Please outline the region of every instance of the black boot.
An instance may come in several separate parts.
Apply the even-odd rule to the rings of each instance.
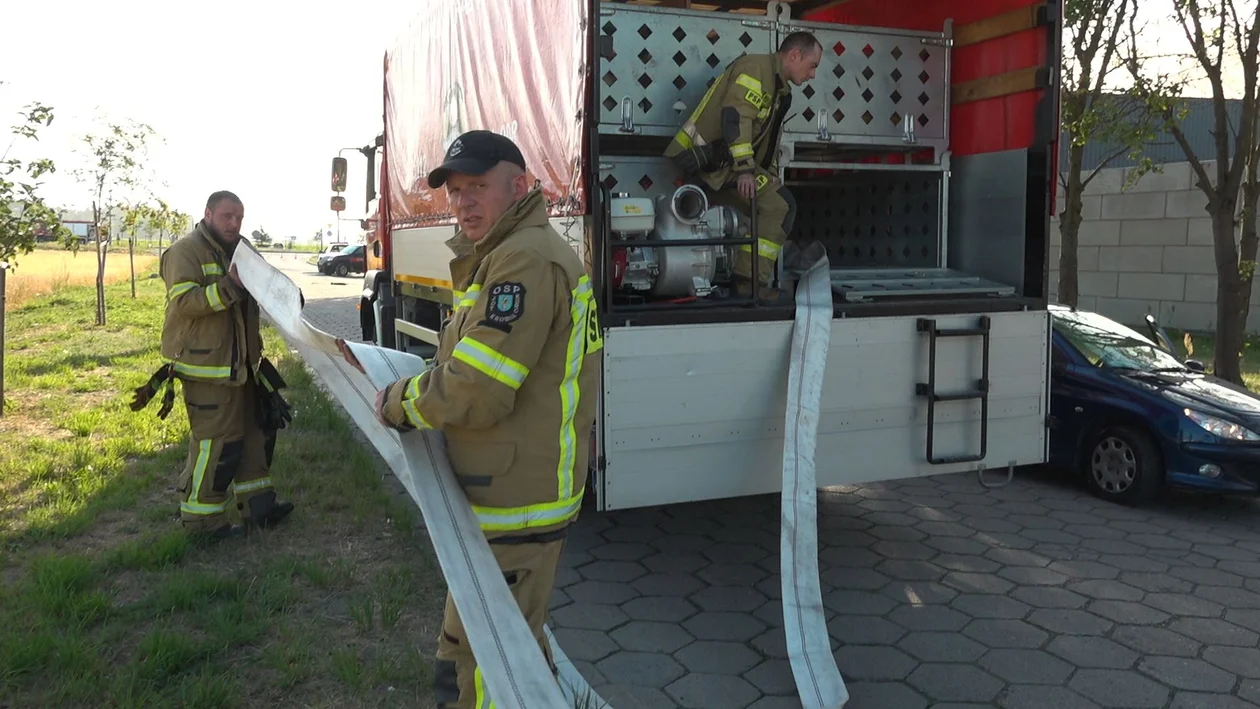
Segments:
[[[251,497],[248,502],[248,515],[243,515],[248,525],[263,529],[274,527],[287,517],[294,509],[293,503],[286,501],[278,501],[274,491],[269,491]]]

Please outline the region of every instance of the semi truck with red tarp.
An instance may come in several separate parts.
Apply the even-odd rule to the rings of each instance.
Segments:
[[[705,187],[683,181],[663,150],[719,74],[743,53],[772,53],[787,34],[802,30],[814,33],[824,50],[815,78],[797,87],[781,132],[779,173],[799,207],[789,241],[826,247],[834,304],[817,435],[817,483],[829,486],[1042,463],[1047,459],[1050,319],[1048,305],[1050,219],[1055,203],[1061,8],[1057,0],[721,0],[644,3],[589,0],[454,0],[430,4],[385,53],[383,80],[383,133],[369,154],[369,201],[380,176],[379,219],[367,245],[369,262],[360,307],[364,340],[429,356],[458,292],[450,280],[448,240],[456,230],[443,190],[429,189],[424,178],[462,131],[487,128],[514,139],[548,202],[553,225],[586,261],[598,298],[604,339],[600,391],[581,393],[599,398],[589,486],[600,510],[779,492],[792,307],[728,297],[733,250],[753,241],[750,214],[710,205]],[[774,277],[786,285],[792,279],[779,263]]]

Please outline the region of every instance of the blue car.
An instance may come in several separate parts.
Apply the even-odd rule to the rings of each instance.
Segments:
[[[1154,340],[1097,313],[1052,306],[1053,331],[1052,344],[1050,463],[1055,466],[1080,472],[1094,495],[1119,503],[1141,504],[1166,488],[1222,493],[1255,493],[1260,490],[1260,398],[1245,389],[1205,374],[1203,365],[1195,360],[1179,361],[1167,336],[1150,315],[1146,318]]]

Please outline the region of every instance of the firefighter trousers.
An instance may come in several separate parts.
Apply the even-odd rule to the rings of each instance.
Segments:
[[[792,231],[796,215],[796,204],[793,194],[775,177],[759,169],[757,176],[757,218],[755,223],[758,240],[757,249],[761,260],[757,267],[760,284],[767,285],[773,278],[775,266],[788,235]],[[750,202],[739,194],[737,186],[733,184],[714,192],[710,198],[711,205],[732,207],[747,217],[751,212]],[[742,245],[736,252],[733,267],[734,276],[749,282],[752,277],[752,245]]]
[[[543,632],[564,540],[560,539],[541,543],[497,543],[492,539],[490,546],[527,623],[539,644],[554,675],[556,670],[549,645]],[[435,698],[438,709],[483,709],[493,706],[452,598],[448,591],[442,629],[439,636],[434,678]]]
[[[242,519],[250,516],[249,500],[262,495],[275,498],[269,471],[276,441],[276,431],[264,431],[258,422],[257,409],[258,388],[251,378],[243,386],[231,386],[195,381],[181,380],[185,405],[191,430],[187,460],[179,481],[180,499],[180,519],[186,528],[208,531],[229,523],[230,492]]]

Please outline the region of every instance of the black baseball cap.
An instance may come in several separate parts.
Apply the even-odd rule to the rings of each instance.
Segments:
[[[525,161],[521,152],[514,142],[506,137],[490,131],[474,130],[460,135],[448,148],[443,163],[428,174],[427,181],[430,188],[440,188],[452,173],[480,175],[490,170],[502,161],[513,163],[525,170]]]

